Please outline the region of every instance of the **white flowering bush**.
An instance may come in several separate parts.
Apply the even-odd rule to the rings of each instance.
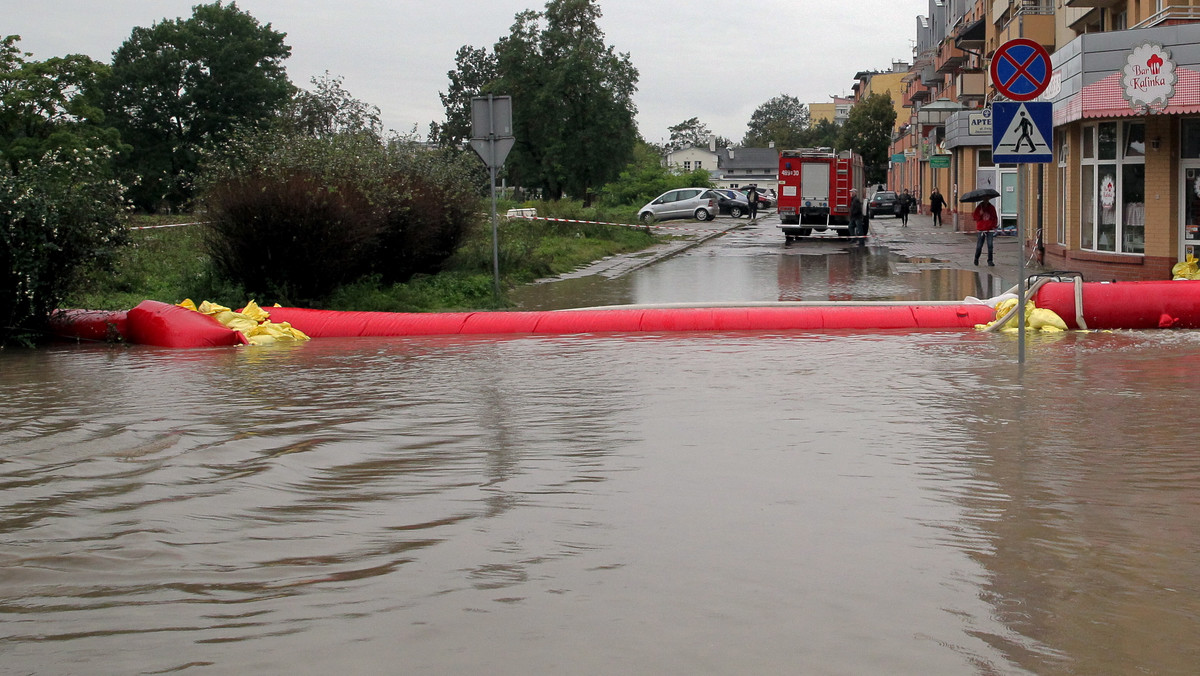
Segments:
[[[117,250],[127,242],[127,231],[123,221],[124,189],[111,175],[106,151],[70,150],[58,155],[47,155],[37,163],[23,162],[14,170],[5,162],[0,165],[0,343],[29,342],[41,334],[50,315],[59,305],[84,272],[111,265]]]

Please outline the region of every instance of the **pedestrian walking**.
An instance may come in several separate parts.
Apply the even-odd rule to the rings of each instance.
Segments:
[[[942,209],[946,206],[946,201],[935,186],[930,193],[930,209],[933,219],[933,223],[934,227],[941,227],[943,223],[941,216]]]
[[[757,217],[758,202],[757,189],[755,184],[748,187],[746,194],[748,202],[749,217],[751,221],[755,221]]]
[[[902,222],[902,227],[907,227],[908,222],[908,218],[914,203],[914,200],[908,189],[905,189],[898,199],[899,207],[899,212]]]
[[[863,220],[863,203],[858,193],[858,189],[851,189],[850,193],[851,197],[849,218],[850,220],[850,226],[849,231],[850,235],[856,237],[866,235],[866,227]]]
[[[993,242],[996,229],[998,225],[998,218],[996,210],[989,199],[984,199],[975,208],[973,215],[978,235],[974,258],[974,264],[978,267],[982,248],[986,239],[988,255],[987,262],[989,266],[994,266]]]

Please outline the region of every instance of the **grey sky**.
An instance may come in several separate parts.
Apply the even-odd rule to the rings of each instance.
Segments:
[[[917,15],[926,13],[929,0],[601,0],[601,26],[608,44],[629,55],[640,73],[636,98],[640,131],[647,140],[660,141],[668,137],[668,127],[696,116],[715,133],[739,142],[754,109],[771,98],[786,93],[806,103],[828,101],[830,96],[848,94],[856,71],[889,69],[893,60],[911,61]],[[546,0],[452,0],[442,3],[414,0],[238,0],[238,7],[285,34],[293,55],[285,62],[291,81],[302,87],[324,72],[343,77],[345,87],[355,97],[380,108],[387,128],[427,134],[429,122],[445,117],[437,92],[446,90],[456,51],[464,44],[489,48],[508,32],[518,11],[544,8]],[[0,0],[0,33],[22,35],[20,46],[38,60],[79,52],[107,62],[136,26],[150,27],[156,21],[188,16],[199,0]]]

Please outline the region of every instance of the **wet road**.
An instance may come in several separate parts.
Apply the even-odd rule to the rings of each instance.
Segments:
[[[689,303],[845,300],[956,301],[969,297],[988,298],[1010,290],[1018,278],[1019,249],[1014,237],[996,237],[996,267],[973,266],[975,235],[954,231],[952,217],[944,228],[935,228],[928,216],[914,215],[904,228],[898,219],[876,218],[866,242],[823,234],[786,243],[774,211],[755,221],[724,217],[705,223],[674,221],[664,223],[660,231],[676,238],[647,252],[612,257],[553,280],[517,290],[513,296],[521,309],[563,309],[573,307],[680,302]],[[1026,275],[1043,270],[1031,261],[1026,261]]]

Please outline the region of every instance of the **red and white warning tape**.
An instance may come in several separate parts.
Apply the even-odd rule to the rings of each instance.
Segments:
[[[133,226],[128,229],[132,230],[141,230],[148,229],[169,228],[203,224],[208,222],[190,222],[188,223],[182,223],[146,226]]]
[[[526,216],[512,216],[508,219],[540,220],[545,221],[556,222],[607,225],[639,228],[648,227],[664,230],[668,230],[706,234],[723,232],[723,229],[707,229],[685,228],[652,224],[634,224],[610,222],[604,222],[557,218]]]

